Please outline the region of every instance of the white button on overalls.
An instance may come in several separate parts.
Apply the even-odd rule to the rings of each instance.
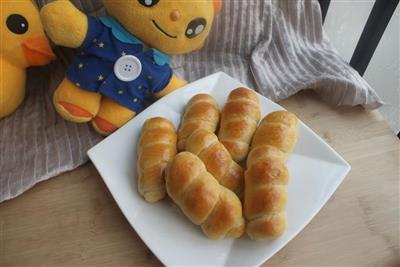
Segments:
[[[142,66],[140,60],[136,57],[132,55],[127,55],[120,57],[115,63],[114,68],[114,72],[117,78],[122,81],[127,82],[129,82],[135,80],[140,74],[142,70]]]

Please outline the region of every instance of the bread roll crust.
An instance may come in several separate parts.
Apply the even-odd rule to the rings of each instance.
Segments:
[[[224,107],[221,114],[221,121],[220,130],[218,136],[221,142],[230,153],[234,161],[238,162],[243,160],[248,153],[250,143],[254,132],[260,119],[260,109],[258,96],[252,90],[244,88],[237,88],[230,93],[227,102]]]
[[[244,183],[244,174],[242,168],[237,163],[233,161],[229,153],[222,143],[220,143],[217,137],[214,133],[201,129],[193,132],[186,142],[186,150],[198,156],[203,162],[208,170],[219,183],[237,194],[241,198],[243,193]]]
[[[211,239],[220,239],[226,237],[238,237],[242,235],[245,227],[241,203],[239,199],[233,192],[222,186],[218,182],[207,170],[203,162],[195,155],[189,152],[181,152],[176,156],[167,169],[166,184],[167,191],[172,200],[178,205],[186,216],[196,225],[200,225],[204,233]]]
[[[199,129],[203,129],[207,130],[211,132],[215,132],[217,128],[219,121],[220,115],[217,103],[213,97],[207,94],[198,94],[191,98],[186,106],[185,110],[180,127],[178,133],[178,151],[184,151],[186,144],[186,140],[195,130]]]
[[[277,111],[271,113],[264,117],[256,131],[254,135],[252,143],[252,147],[257,147],[261,145],[271,145],[276,147],[283,151],[284,153],[289,154],[291,153],[295,145],[297,138],[297,128],[298,120],[296,116],[292,113],[285,111]]]
[[[246,227],[246,231],[250,238],[257,241],[261,241],[267,239],[274,239],[282,235],[285,231],[287,227],[287,215],[285,211],[280,213],[276,213],[271,215],[263,216],[249,222]]]
[[[267,115],[261,122],[254,135],[252,143],[252,148],[247,159],[247,169],[245,173],[245,196],[244,207],[246,219],[248,220],[246,231],[250,238],[257,240],[271,239],[276,238],[283,234],[287,226],[286,208],[288,196],[287,187],[289,179],[289,173],[287,168],[285,162],[289,154],[293,149],[296,142],[298,118],[293,114],[286,111],[278,111]]]
[[[137,166],[138,173],[137,180],[138,190],[145,200],[151,203],[156,202],[165,197],[166,193],[164,172],[167,165],[177,153],[176,149],[177,135],[174,125],[167,119],[160,117],[156,117],[146,121],[143,126],[141,136],[139,137],[137,155],[138,153]]]
[[[239,201],[232,201],[231,196],[232,192],[222,187],[219,200],[209,217],[201,226],[204,232],[208,233],[208,236],[212,239],[218,239],[222,236],[231,237],[235,238],[241,236],[244,232],[245,224],[243,218],[238,219],[237,215],[242,213],[242,208]],[[233,225],[227,233],[226,229],[226,225]]]

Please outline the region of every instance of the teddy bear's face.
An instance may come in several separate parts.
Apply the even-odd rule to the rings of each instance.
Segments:
[[[116,19],[131,33],[150,46],[158,49],[168,54],[183,54],[200,48],[203,44],[209,32],[212,25],[215,12],[215,2],[219,0],[134,0],[104,0],[104,4],[108,13]]]

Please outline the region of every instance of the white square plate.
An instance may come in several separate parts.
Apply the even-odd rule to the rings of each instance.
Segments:
[[[231,90],[244,85],[223,73],[217,73],[187,85],[183,88],[164,97],[143,111],[139,115],[113,134],[88,151],[88,155],[103,178],[105,183],[128,221],[141,238],[152,251],[165,265],[174,266],[253,266],[262,264],[284,246],[304,228],[323,206],[340,184],[350,169],[350,165],[327,144],[309,128],[304,123],[300,123],[298,140],[295,150],[288,162],[288,167],[290,172],[289,195],[287,210],[288,218],[288,228],[283,236],[273,241],[257,242],[251,240],[246,236],[236,240],[228,239],[217,241],[208,240],[202,232],[200,228],[192,224],[171,201],[165,200],[155,204],[148,204],[138,194],[136,186],[136,145],[144,121],[150,117],[161,116],[168,118],[178,127],[185,105],[191,97],[199,93],[206,93],[211,94],[222,108]],[[259,94],[262,116],[283,108]]]

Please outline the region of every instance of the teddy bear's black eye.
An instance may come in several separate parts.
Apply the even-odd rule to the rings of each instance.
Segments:
[[[205,29],[206,25],[206,20],[203,18],[196,18],[189,23],[187,28],[185,34],[188,38],[193,38],[197,36],[202,33]]]
[[[138,0],[141,5],[142,3],[142,5],[147,7],[151,7],[157,4],[160,0]]]
[[[27,32],[29,26],[27,21],[26,18],[18,14],[11,14],[11,15],[7,17],[6,24],[9,30],[16,34],[23,34]]]

